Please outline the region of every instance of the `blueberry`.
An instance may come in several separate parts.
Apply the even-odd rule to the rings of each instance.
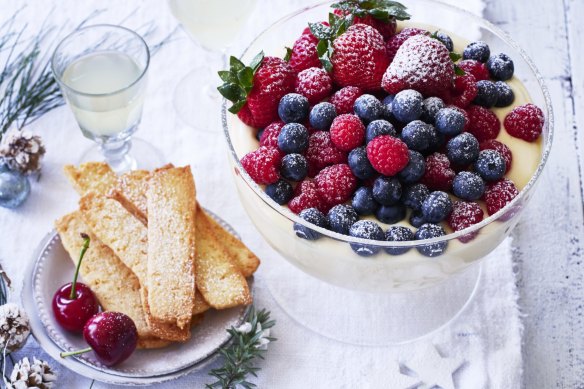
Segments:
[[[406,125],[402,130],[401,137],[403,141],[408,147],[409,149],[422,152],[427,151],[431,146],[436,136],[434,127],[420,120],[414,120]]]
[[[363,216],[368,215],[373,215],[379,206],[379,205],[374,199],[372,189],[368,187],[361,187],[356,190],[352,200],[352,205],[355,210],[358,214]]]
[[[460,110],[453,108],[443,108],[438,111],[435,117],[435,127],[438,132],[442,134],[450,136],[454,136],[460,134],[463,130],[466,123],[466,119],[464,115]]]
[[[405,168],[397,174],[399,178],[403,183],[412,184],[417,182],[421,179],[425,172],[425,160],[422,154],[416,151],[408,150],[409,156],[409,161]]]
[[[443,100],[437,97],[428,97],[423,101],[423,105],[422,114],[420,118],[425,122],[431,124],[435,124],[435,118],[438,111],[445,107],[445,104]]]
[[[506,107],[512,104],[515,98],[514,93],[510,86],[503,81],[498,81],[494,83],[497,90],[497,100],[495,106],[498,107]]]
[[[479,142],[473,135],[467,132],[465,132],[449,140],[446,147],[448,159],[455,165],[462,167],[464,167],[474,162],[479,157]]]
[[[403,191],[401,201],[404,205],[410,208],[415,211],[420,211],[422,207],[422,203],[429,194],[430,193],[426,185],[418,183],[407,187]]]
[[[280,150],[287,154],[294,153],[302,153],[307,150],[309,143],[309,134],[307,129],[302,124],[294,123],[288,123],[282,127],[281,131],[278,137],[278,146]]]
[[[395,137],[397,135],[396,131],[394,127],[390,122],[386,120],[381,119],[379,120],[375,120],[369,123],[366,128],[366,143],[368,143],[373,139],[378,136],[383,135],[390,135]]]
[[[471,172],[466,171],[462,171],[456,175],[453,181],[453,193],[458,197],[464,200],[472,201],[477,200],[481,198],[484,192],[485,188],[485,184],[482,178],[478,174]]]
[[[463,55],[463,59],[473,59],[483,63],[489,59],[490,53],[490,49],[488,45],[484,42],[480,41],[476,41],[469,44],[464,50]]]
[[[397,120],[403,123],[408,123],[419,118],[421,116],[423,108],[423,98],[422,94],[414,90],[405,90],[396,94],[392,104],[392,114]]]
[[[444,44],[449,52],[452,52],[454,47],[453,48],[453,43],[452,39],[448,35],[441,31],[437,31],[435,34],[436,38]]]
[[[414,234],[409,228],[402,226],[392,226],[388,228],[385,234],[385,240],[392,242],[399,242],[410,241],[414,240]],[[393,255],[399,255],[403,254],[411,249],[407,247],[386,247],[385,250],[388,254]]]
[[[422,205],[422,214],[426,221],[433,223],[437,223],[442,221],[446,219],[450,214],[452,210],[452,202],[450,198],[446,192],[440,191],[434,191],[429,194],[424,201]]]
[[[427,223],[421,211],[413,211],[410,216],[409,221],[409,222],[413,227],[418,228],[422,225],[426,223]]]
[[[372,166],[367,156],[366,148],[363,146],[354,149],[349,153],[348,160],[348,164],[353,174],[358,178],[364,180],[371,178],[375,176],[376,172]]]
[[[395,95],[388,95],[383,99],[382,103],[384,107],[384,112],[383,110],[382,118],[389,121],[389,120],[393,120],[396,118],[393,116],[392,107],[392,103],[395,97]]]
[[[491,108],[496,104],[498,96],[497,88],[493,82],[488,80],[481,80],[476,82],[477,90],[477,95],[473,101],[473,103],[487,108]]]
[[[486,65],[490,75],[493,79],[498,80],[504,81],[508,80],[512,78],[514,73],[514,64],[510,57],[505,54],[501,53],[500,54],[494,55],[489,58]]]
[[[291,185],[286,180],[281,179],[276,182],[272,184],[267,185],[265,189],[266,194],[273,200],[277,203],[281,205],[286,204],[293,196],[293,189]]]
[[[263,127],[262,129],[259,129],[256,133],[256,138],[259,142],[261,139],[261,137],[264,131]]]
[[[438,151],[442,149],[446,141],[446,136],[443,134],[438,132],[434,126],[430,125],[428,131],[429,137],[429,144],[428,148],[423,153],[427,155],[434,152]]]
[[[358,221],[358,216],[353,207],[345,204],[335,205],[328,213],[327,216],[328,223],[331,229],[336,232],[341,234],[348,235],[351,225]]]
[[[379,204],[384,205],[393,205],[399,202],[402,194],[402,188],[401,184],[397,178],[393,178],[381,176],[374,181],[372,191],[373,197]]]
[[[319,227],[328,228],[328,223],[325,215],[315,208],[308,208],[301,211],[299,215],[300,218]],[[295,232],[298,237],[309,240],[315,240],[321,237],[321,234],[313,230],[298,223],[294,223],[293,227]]]
[[[506,162],[502,155],[498,151],[489,149],[481,151],[474,165],[475,170],[485,181],[496,181],[502,178],[506,171]]]
[[[281,120],[286,123],[290,123],[295,122],[295,123],[302,122],[307,118],[309,111],[309,103],[307,98],[299,94],[294,93],[290,93],[283,96],[280,101],[278,107],[278,114]]]
[[[350,236],[360,238],[374,240],[384,240],[384,233],[380,226],[375,222],[367,220],[356,221],[350,228],[349,233]],[[374,245],[367,245],[355,243],[351,243],[350,245],[354,252],[362,256],[371,256],[377,254],[382,247]]]
[[[399,204],[398,205],[380,206],[375,213],[376,218],[384,223],[389,224],[393,224],[398,222],[404,219],[406,215],[406,209],[403,205]]]
[[[422,240],[440,237],[445,235],[445,232],[442,226],[435,224],[430,223],[426,223],[421,226],[415,233],[415,240]],[[435,257],[440,255],[446,250],[448,242],[446,241],[436,243],[428,244],[424,244],[417,246],[417,250],[423,255],[429,257]]]
[[[330,129],[332,122],[337,115],[334,105],[330,103],[326,102],[322,102],[315,105],[310,112],[309,118],[310,126],[318,130],[326,131]]]
[[[384,110],[384,106],[382,104],[377,98],[372,95],[364,94],[359,97],[355,100],[353,108],[355,113],[363,122],[367,123],[381,118]]]
[[[280,172],[282,177],[292,181],[299,181],[303,180],[306,176],[308,171],[308,163],[306,159],[303,155],[295,153],[285,155],[282,159]]]

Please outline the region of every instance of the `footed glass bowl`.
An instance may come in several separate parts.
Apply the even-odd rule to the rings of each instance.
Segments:
[[[426,329],[407,333],[401,330],[389,330],[380,336],[372,334],[369,340],[352,339],[350,328],[339,334],[326,325],[326,320],[310,316],[306,309],[310,299],[302,299],[285,281],[293,278],[294,270],[289,266],[279,264],[280,271],[270,272],[271,291],[288,313],[316,331],[340,340],[368,344],[395,343],[415,338],[445,323],[465,305],[476,286],[479,263],[510,234],[534,192],[536,185],[548,158],[552,143],[553,119],[549,95],[537,70],[525,53],[507,34],[487,21],[461,9],[433,0],[403,1],[412,15],[411,20],[402,25],[429,25],[449,33],[455,42],[455,51],[461,52],[467,42],[481,40],[488,43],[493,54],[501,52],[508,54],[514,61],[516,78],[521,82],[531,101],[542,109],[546,118],[541,144],[539,162],[531,178],[525,177],[525,185],[517,197],[500,211],[467,229],[438,238],[420,241],[394,242],[364,240],[336,233],[310,224],[268,197],[261,186],[257,185],[242,168],[239,158],[258,147],[255,131],[244,124],[234,115],[227,112],[225,103],[222,110],[224,131],[229,147],[231,165],[241,202],[258,230],[266,240],[282,257],[301,271],[327,283],[299,275],[297,281],[305,284],[303,288],[313,288],[320,307],[326,295],[327,305],[337,304],[346,309],[372,309],[376,312],[395,309],[395,301],[406,298],[410,306],[415,306],[417,298],[422,298],[425,306],[434,298],[436,305],[455,297],[461,302],[436,323],[429,324]],[[284,46],[290,47],[308,23],[327,19],[331,2],[325,2],[298,11],[276,22],[257,37],[240,57],[247,64],[262,49],[267,55],[284,56]],[[293,228],[294,223],[299,223],[321,234],[321,239],[313,241],[297,238]],[[369,257],[358,256],[351,248],[351,244],[380,247],[380,253]],[[424,256],[419,252],[433,245],[447,246],[443,254],[433,257]],[[460,275],[466,269],[472,269],[464,288],[460,289]],[[385,249],[410,249],[402,255],[389,255]],[[365,301],[374,301],[369,308],[362,306]],[[522,159],[515,155],[514,164],[520,164]],[[474,236],[470,241],[458,238]],[[407,320],[418,320],[416,314]],[[419,312],[421,318],[426,312]]]

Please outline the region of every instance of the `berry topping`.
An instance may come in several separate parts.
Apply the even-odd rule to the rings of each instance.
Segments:
[[[368,124],[366,128],[366,133],[365,137],[366,139],[366,143],[369,143],[373,139],[378,136],[383,135],[390,135],[396,137],[397,133],[393,125],[389,121],[380,119],[381,120],[375,120]]]
[[[467,59],[458,62],[457,64],[459,68],[463,70],[465,73],[469,73],[475,77],[476,81],[489,80],[490,77],[489,72],[485,64],[481,62],[471,59]]]
[[[315,208],[309,208],[301,211],[299,215],[302,219],[319,227],[328,228],[328,222],[326,216],[317,209]],[[316,240],[321,237],[321,234],[313,230],[298,223],[294,223],[293,229],[298,237],[308,240]]]
[[[504,207],[516,197],[519,193],[514,183],[510,179],[503,178],[502,180],[492,183],[487,184],[485,191],[484,197],[487,207],[488,215],[493,215],[494,214]]]
[[[437,31],[434,35],[436,39],[437,39],[443,43],[449,52],[453,52],[454,48],[453,42],[450,36],[445,33],[441,31]]]
[[[405,143],[400,140],[389,135],[384,135],[374,138],[367,146],[367,154],[368,158],[375,170],[384,175],[389,176],[393,176],[407,166],[409,159],[408,148]]]
[[[445,107],[445,104],[443,100],[437,97],[427,97],[423,102],[423,107],[422,114],[420,118],[427,123],[431,124],[435,124],[435,118],[438,111]]]
[[[410,208],[415,211],[421,211],[422,206],[423,202],[430,193],[427,187],[423,184],[418,183],[407,187],[403,191],[401,200],[404,205]]]
[[[458,109],[450,107],[446,107],[448,108],[443,108],[438,111],[435,116],[435,127],[437,131],[445,135],[452,136],[460,134],[463,130],[466,124],[466,118],[464,114]]]
[[[328,73],[323,69],[319,67],[311,67],[298,73],[295,84],[295,92],[307,97],[309,104],[315,104],[329,96],[332,90],[332,81]]]
[[[397,205],[380,206],[375,213],[375,215],[379,221],[388,224],[394,224],[402,220],[406,217],[406,207],[400,204],[395,204]]]
[[[469,227],[482,221],[484,213],[479,204],[475,202],[456,201],[453,205],[452,211],[447,221],[450,227],[455,231],[459,231]],[[478,230],[470,234],[459,237],[460,242],[466,243],[474,238],[478,234]]]
[[[494,113],[488,109],[477,105],[472,105],[466,110],[469,117],[469,124],[467,127],[467,131],[474,135],[480,143],[481,142],[491,139],[495,139],[499,134],[501,126],[500,121]]]
[[[420,120],[414,120],[406,125],[402,130],[401,137],[403,141],[409,149],[422,152],[428,151],[437,137],[436,130],[433,126]]]
[[[426,222],[421,211],[413,211],[410,216],[409,221],[409,222],[413,227],[418,228],[425,224]]]
[[[379,204],[374,200],[372,190],[370,187],[362,187],[358,188],[353,197],[352,201],[352,205],[355,210],[358,214],[363,216],[368,215],[373,215],[379,206]]]
[[[326,131],[318,131],[309,136],[309,146],[306,152],[306,156],[309,166],[308,176],[314,177],[319,171],[327,166],[347,162],[347,154],[335,147],[331,140],[330,133]]]
[[[535,105],[530,103],[516,107],[505,117],[504,124],[506,130],[511,136],[531,142],[535,141],[542,133],[545,120],[544,119],[544,115],[541,109]]]
[[[428,34],[428,31],[422,29],[414,28],[403,28],[400,32],[389,39],[386,44],[386,49],[389,58],[392,62],[398,50],[405,41],[411,37],[417,35],[424,35]]]
[[[385,240],[391,242],[399,242],[410,241],[414,240],[414,234],[409,228],[402,226],[390,226],[385,234]],[[407,247],[386,247],[385,250],[388,254],[393,255],[399,255],[403,254],[411,249]]]
[[[299,123],[304,121],[308,117],[309,109],[309,100],[304,96],[297,93],[289,93],[282,97],[278,106],[278,114],[281,120],[287,123]]]
[[[380,226],[375,222],[368,220],[359,220],[350,227],[349,235],[353,237],[361,238],[380,241],[380,240],[384,240],[384,233]],[[381,247],[373,245],[366,245],[355,243],[351,243],[350,245],[354,252],[362,256],[371,256],[376,254],[380,251]]]
[[[452,210],[452,202],[449,197],[448,194],[442,191],[434,191],[427,196],[422,204],[422,214],[424,218],[427,222],[436,223],[440,222],[446,219]]]
[[[497,107],[506,107],[512,104],[515,98],[514,92],[508,84],[502,81],[495,82],[495,86],[497,90],[497,101],[495,105]]]
[[[328,131],[334,119],[337,115],[334,105],[325,101],[314,106],[310,112],[309,117],[310,126],[317,130]]]
[[[402,188],[401,184],[397,178],[383,177],[378,177],[374,182],[372,190],[373,197],[379,204],[384,205],[393,205],[399,202],[402,194]]]
[[[450,190],[455,174],[454,170],[450,168],[450,162],[445,154],[438,153],[430,154],[426,159],[426,170],[424,175],[421,180],[422,183],[426,185],[429,189],[446,191]]]
[[[506,54],[500,53],[501,54],[494,55],[489,58],[486,65],[492,78],[496,80],[506,81],[513,77],[514,69],[514,65],[512,60]]]
[[[476,161],[479,156],[480,149],[479,148],[479,142],[472,134],[465,132],[449,140],[446,147],[447,151],[447,156],[451,163],[459,167],[465,167]]]
[[[303,181],[298,185],[296,186],[294,195],[296,196],[290,200],[288,204],[289,209],[293,212],[297,214],[303,210],[309,208],[316,208],[322,211],[325,208],[322,201],[319,196],[315,182],[307,179]]]
[[[354,107],[354,112],[364,123],[368,123],[381,118],[384,110],[382,103],[375,97],[369,94],[365,94],[360,96],[355,100]]]
[[[414,90],[408,89],[409,90],[404,90],[396,94],[392,102],[391,108],[393,116],[402,123],[408,123],[419,118],[422,114],[423,110],[423,99],[422,94]]]
[[[472,59],[484,63],[489,59],[490,53],[490,49],[488,45],[484,42],[480,41],[470,43],[464,50],[463,55],[463,60]]]
[[[356,177],[360,179],[365,180],[372,178],[376,175],[376,171],[373,168],[367,157],[367,153],[365,147],[357,147],[350,152],[348,158],[348,164],[351,170]]]
[[[365,132],[365,128],[363,124],[356,115],[348,114],[343,114],[336,117],[333,121],[330,128],[330,135],[332,143],[339,149],[345,151],[349,151],[360,145],[364,142]]]
[[[308,171],[308,163],[305,157],[300,154],[292,153],[293,154],[288,154],[283,157],[281,163],[280,173],[283,178],[293,181],[299,181],[303,180],[306,176]]]
[[[415,234],[415,240],[422,240],[435,238],[446,235],[442,226],[435,224],[430,223],[426,223],[419,227]],[[448,242],[446,241],[436,243],[420,245],[416,247],[419,252],[423,255],[429,257],[435,257],[440,255],[446,250]]]
[[[510,170],[512,162],[512,155],[511,151],[508,146],[494,139],[484,141],[480,143],[480,150],[495,150],[499,152],[503,157],[505,161],[506,167],[506,174]]]
[[[475,171],[486,181],[496,181],[502,178],[506,171],[506,165],[505,160],[501,154],[497,151],[493,150],[484,150],[479,152],[480,153],[474,165]]]
[[[245,155],[240,162],[245,170],[256,183],[261,184],[268,184],[275,183],[279,178],[279,169],[281,161],[281,154],[279,150],[275,148],[266,146],[261,146],[256,150]]]
[[[278,137],[278,146],[280,150],[287,154],[292,153],[302,153],[307,150],[309,143],[309,137],[308,130],[302,124],[294,123],[288,123],[283,126]]]
[[[342,114],[353,113],[354,104],[357,98],[363,94],[362,90],[360,88],[353,86],[348,86],[340,89],[331,96],[330,101],[334,106],[338,115]]]
[[[403,170],[398,173],[399,178],[403,183],[410,184],[418,182],[423,176],[425,172],[425,160],[422,154],[416,151],[409,150],[409,162]]]
[[[328,222],[330,229],[336,232],[341,234],[348,235],[351,226],[358,221],[358,216],[354,209],[349,205],[341,204],[335,206],[328,212],[327,217]]]
[[[498,94],[498,89],[492,81],[485,80],[481,80],[476,83],[477,89],[477,95],[473,101],[473,103],[487,108],[491,108],[497,103],[499,95]]]
[[[313,67],[320,67],[321,65],[317,52],[318,39],[307,29],[295,42],[292,49],[290,58],[288,63],[293,70],[297,73],[301,72],[303,70]]]
[[[454,86],[450,92],[449,97],[449,102],[461,108],[466,108],[475,98],[478,92],[475,79],[473,75],[469,73],[461,76],[457,76],[454,80]]]
[[[287,181],[280,179],[275,183],[267,185],[265,191],[268,196],[277,203],[281,205],[286,204],[293,196],[293,189],[291,185]]]
[[[383,76],[382,86],[389,94],[396,94],[405,89],[414,89],[426,96],[441,96],[450,88],[454,75],[454,66],[447,49],[440,41],[424,35],[416,35],[403,43],[396,54],[394,59]]]
[[[485,184],[482,178],[478,174],[471,172],[466,171],[462,171],[455,176],[453,183],[453,193],[458,197],[464,200],[472,201],[477,200],[481,198],[484,192],[485,188]]]
[[[332,206],[343,203],[349,200],[356,188],[357,180],[347,164],[337,164],[325,168],[318,173],[314,179],[317,186],[318,193],[321,199],[325,202],[327,206]]]
[[[278,137],[282,128],[285,123],[281,121],[276,121],[265,127],[260,137],[260,143],[259,141],[260,146],[278,147]]]

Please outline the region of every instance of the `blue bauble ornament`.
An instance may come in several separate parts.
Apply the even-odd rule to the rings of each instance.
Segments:
[[[7,170],[3,170],[0,166],[0,207],[9,208],[16,208],[22,204],[30,194],[30,184],[28,178],[20,173]]]

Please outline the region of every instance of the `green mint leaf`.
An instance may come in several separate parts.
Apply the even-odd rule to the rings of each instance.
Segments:
[[[287,62],[289,62],[291,58],[292,53],[292,49],[289,47],[285,47],[286,53],[283,59]]]
[[[459,54],[455,52],[450,52],[449,57],[450,55],[450,59],[454,62],[456,62],[463,57]]]
[[[325,25],[321,23],[308,23],[310,30],[315,37],[321,40],[327,39],[331,39],[331,27]]]
[[[455,74],[458,76],[464,76],[466,74],[458,65],[454,65]]]
[[[254,75],[260,66],[265,56],[263,51],[262,51],[256,55],[252,60],[250,64],[250,68],[252,69]]]

